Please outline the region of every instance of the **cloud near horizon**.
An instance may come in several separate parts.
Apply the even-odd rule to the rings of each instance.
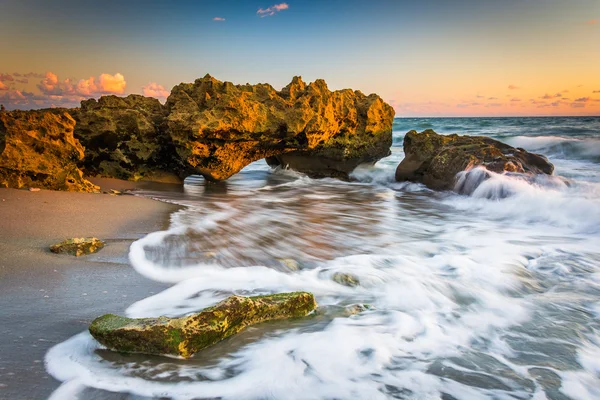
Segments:
[[[258,9],[257,14],[257,15],[261,17],[261,18],[269,16],[272,16],[281,11],[289,9],[289,5],[286,3],[279,3],[281,4],[276,4],[269,7],[265,9],[261,8]]]
[[[87,79],[73,80],[69,78],[62,80],[55,74],[49,71],[44,74],[31,73],[23,74],[12,74],[16,76],[24,76],[13,83],[27,84],[30,77],[44,77],[36,86],[39,93],[30,92],[13,84],[0,94],[0,102],[5,103],[8,109],[25,108],[70,107],[78,106],[80,101],[88,98],[111,94],[120,95],[125,93],[126,83],[124,76],[119,73],[113,75],[104,73],[96,77],[91,77]],[[2,86],[6,86],[3,82]]]
[[[600,23],[600,20],[596,19],[592,19],[594,20],[589,20],[584,24],[589,25],[595,25]]]
[[[215,17],[214,16],[213,21],[226,21],[226,19],[222,17]]]
[[[142,88],[143,95],[149,97],[154,97],[160,99],[165,99],[169,96],[170,92],[164,86],[160,85],[155,82],[150,82]]]
[[[71,96],[90,97],[107,94],[124,94],[126,87],[126,82],[124,76],[118,72],[114,75],[108,74],[101,74],[98,78],[92,77],[80,80],[76,83],[68,78],[62,81],[59,80],[57,75],[51,72],[47,72],[44,79],[37,85],[38,89],[44,94],[58,96]]]
[[[515,85],[511,84],[509,86],[508,84],[508,89],[511,90],[516,90],[521,88]]]

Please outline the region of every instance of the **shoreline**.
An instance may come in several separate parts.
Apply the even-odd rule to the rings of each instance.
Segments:
[[[107,313],[121,313],[134,302],[159,292],[170,286],[149,280],[136,273],[127,261],[130,243],[149,233],[168,228],[171,213],[182,208],[176,205],[136,196],[45,191],[34,192],[14,189],[0,189],[0,311],[0,393],[0,398],[15,399],[45,399],[61,384],[46,373],[43,360],[49,348],[88,328],[89,323],[98,316]],[[94,236],[106,241],[106,247],[97,253],[80,257],[52,254],[48,246],[70,237]],[[151,187],[169,191],[175,189],[174,185],[92,178],[91,180],[105,191],[112,189],[125,190]]]

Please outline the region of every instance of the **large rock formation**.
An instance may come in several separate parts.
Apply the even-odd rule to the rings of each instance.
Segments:
[[[390,154],[394,110],[377,95],[367,95],[348,89],[331,92],[322,79],[307,85],[298,76],[280,92],[267,84],[239,85],[219,81],[208,75],[189,84],[183,83],[174,87],[164,107],[157,99],[136,95],[124,97],[110,96],[82,101],[81,108],[23,112],[19,114],[3,113],[3,121],[22,121],[4,123],[11,129],[8,141],[2,140],[2,149],[7,151],[0,161],[5,169],[4,186],[21,187],[35,181],[37,186],[52,189],[89,191],[94,189],[82,179],[77,164],[88,175],[134,180],[180,182],[188,175],[199,174],[210,180],[225,180],[255,160],[266,158],[271,166],[281,165],[318,177],[346,177],[358,164],[376,161]],[[26,145],[41,151],[30,151],[10,140],[27,136]],[[59,141],[47,137],[61,133]]]
[[[360,92],[347,89],[331,92],[322,79],[307,85],[297,76],[289,85],[279,92],[268,84],[246,85],[234,85],[229,82],[221,82],[208,75],[192,84],[181,84],[173,88],[166,104],[168,112],[167,121],[171,138],[180,158],[187,166],[188,173],[200,174],[211,180],[225,180],[252,162],[267,157],[271,165],[288,165],[292,168],[316,177],[329,176],[344,177],[362,162],[374,162],[390,154],[392,139],[391,132],[394,110],[377,95],[366,96]]]
[[[430,129],[418,133],[413,130],[407,133],[404,139],[404,146],[405,158],[396,169],[396,181],[410,181],[423,183],[432,189],[441,190],[454,189],[457,173],[470,169],[476,166],[484,166],[487,170],[500,173],[505,171],[526,174],[552,174],[554,167],[544,156],[530,153],[523,149],[513,147],[490,138],[481,136],[440,135]]]
[[[79,141],[74,138],[73,133],[75,122],[68,113],[59,110],[54,112],[46,111],[17,111],[0,113],[0,187],[20,188],[24,187],[41,188],[58,190],[92,192],[99,189],[84,178],[77,165],[84,157],[84,150]]]
[[[231,296],[218,304],[198,313],[179,318],[169,318],[165,317],[136,319],[126,318],[111,314],[104,315],[93,321],[89,328],[91,335],[107,348],[122,352],[166,355],[167,354],[187,357],[236,333],[251,325],[270,320],[303,317],[315,309],[317,305],[313,295],[306,292],[296,292],[252,297]]]
[[[81,101],[81,108],[69,110],[76,122],[74,134],[85,148],[85,159],[82,165],[87,174],[130,180],[146,180],[180,182],[178,162],[174,159],[175,153],[165,126],[166,110],[157,99],[138,95],[130,95],[126,97],[111,96],[102,96],[99,100],[92,99]]]

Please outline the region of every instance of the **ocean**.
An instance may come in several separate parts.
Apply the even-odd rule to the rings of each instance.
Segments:
[[[171,216],[170,229],[143,237],[131,246],[129,257],[133,269],[149,279],[174,284],[168,289],[131,305],[126,312],[130,317],[180,316],[214,304],[232,294],[253,295],[302,290],[314,293],[320,308],[314,316],[299,320],[259,324],[186,360],[156,356],[122,355],[102,349],[86,331],[51,348],[45,359],[47,371],[63,383],[50,399],[446,399],[600,399],[600,117],[542,117],[538,118],[398,118],[394,121],[392,154],[375,165],[357,168],[350,183],[332,179],[315,180],[289,170],[271,170],[263,160],[252,164],[226,182],[214,184],[197,177],[188,178],[183,190],[170,192],[144,191],[136,194],[185,206]],[[555,166],[555,177],[525,181],[513,176],[494,174],[468,196],[447,192],[434,192],[419,184],[394,182],[394,170],[404,156],[402,148],[404,134],[411,129],[419,131],[430,128],[444,134],[485,135],[548,157]],[[338,272],[354,274],[361,283],[356,287],[342,286],[331,279]],[[346,306],[367,303],[371,308],[356,315],[347,315]]]

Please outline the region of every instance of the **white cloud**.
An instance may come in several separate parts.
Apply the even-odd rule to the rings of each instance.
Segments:
[[[284,10],[289,9],[289,5],[286,3],[279,3],[281,4],[276,4],[265,9],[261,8],[257,11],[257,16],[258,14],[261,18],[263,17],[272,16],[279,12]]]

